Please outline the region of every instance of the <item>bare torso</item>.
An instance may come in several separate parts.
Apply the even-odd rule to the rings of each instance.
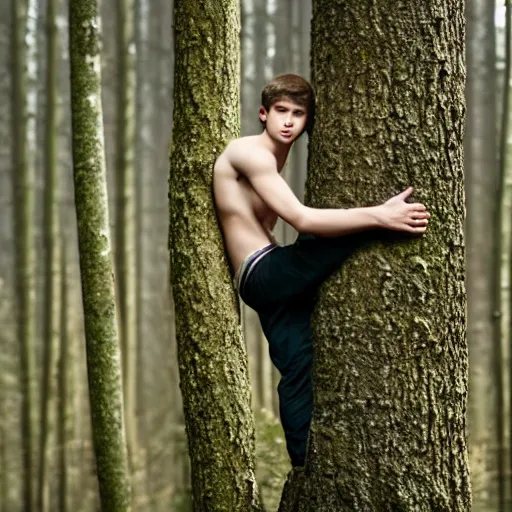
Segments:
[[[253,252],[264,247],[275,240],[272,231],[277,221],[278,216],[268,206],[255,191],[248,180],[233,166],[233,159],[230,155],[234,152],[246,151],[250,155],[252,151],[266,150],[258,147],[258,135],[239,139],[231,143],[217,160],[214,167],[213,181],[215,204],[224,239],[227,252],[234,272],[238,269],[245,258]]]

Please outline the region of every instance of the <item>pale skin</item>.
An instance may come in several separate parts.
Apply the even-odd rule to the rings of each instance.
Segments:
[[[265,130],[259,135],[244,137],[231,141],[215,163],[213,184],[216,208],[230,262],[235,272],[247,256],[274,241],[272,231],[279,217],[294,227],[298,232],[327,237],[333,237],[378,228],[400,231],[420,235],[425,233],[430,215],[422,203],[406,203],[413,190],[412,186],[380,205],[348,209],[319,209],[307,207],[301,203],[280,175],[292,145],[303,131],[307,121],[306,109],[285,97],[272,105],[268,111],[260,106],[259,117],[266,125]]]

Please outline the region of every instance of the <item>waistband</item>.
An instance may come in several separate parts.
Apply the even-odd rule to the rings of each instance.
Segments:
[[[234,277],[234,283],[237,290],[240,293],[242,287],[248,277],[254,268],[257,263],[267,254],[273,250],[279,245],[272,243],[256,251],[255,251],[246,257],[238,269]]]

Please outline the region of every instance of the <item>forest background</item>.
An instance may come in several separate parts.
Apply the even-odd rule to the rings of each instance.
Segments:
[[[0,154],[0,407],[0,511],[26,510],[26,479],[31,481],[33,510],[98,510],[99,496],[91,433],[71,151],[72,134],[67,3],[62,1],[28,0],[26,18],[19,18],[7,0],[0,4],[3,31],[0,46],[0,139],[4,142]],[[138,0],[126,11],[113,1],[102,2],[102,93],[109,208],[118,297],[122,320],[124,391],[129,407],[125,418],[132,461],[133,510],[190,510],[190,478],[177,364],[175,330],[168,250],[168,200],[169,146],[172,135],[174,46],[172,2]],[[512,510],[510,457],[510,320],[510,222],[512,218],[512,162],[509,156],[506,65],[505,9],[501,2],[467,1],[467,63],[468,69],[466,146],[468,337],[470,352],[469,444],[475,511]],[[309,78],[311,0],[242,0],[241,5],[241,134],[258,133],[259,94],[265,82],[279,73],[294,72]],[[248,352],[257,445],[257,478],[268,510],[276,510],[289,466],[279,423],[275,389],[279,378],[269,361],[267,345],[254,312],[243,305],[243,329]],[[295,144],[283,175],[301,200],[306,177],[307,143],[305,136]],[[17,57],[12,36],[19,19],[18,34],[24,34],[27,116],[20,120],[14,107],[19,103],[14,70]],[[18,121],[26,133],[26,181],[20,182],[14,135]],[[274,231],[280,243],[290,243],[297,234],[281,221]],[[491,463],[479,456],[481,437],[493,446]],[[121,28],[133,22],[133,36],[126,59],[126,35]],[[489,234],[498,225],[502,244],[489,243]],[[30,415],[24,418],[25,390],[31,389]],[[21,347],[29,340],[32,360],[24,362]],[[21,261],[27,263],[22,288],[19,277]],[[21,303],[27,313],[21,320],[27,329],[19,329]],[[133,139],[126,139],[126,126],[133,126]],[[500,195],[499,182],[506,185]]]

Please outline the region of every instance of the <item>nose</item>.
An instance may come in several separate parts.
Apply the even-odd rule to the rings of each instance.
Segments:
[[[291,115],[290,115],[286,117],[285,122],[285,126],[290,127],[291,127],[293,123],[293,119]]]

